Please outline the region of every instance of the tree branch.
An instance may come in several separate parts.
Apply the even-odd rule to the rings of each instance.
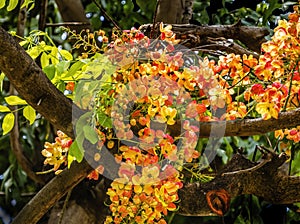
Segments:
[[[177,39],[185,40],[182,44],[189,48],[192,48],[204,45],[207,43],[207,38],[218,38],[222,37],[226,39],[231,39],[240,41],[244,44],[251,50],[259,53],[261,50],[261,44],[266,41],[265,36],[269,34],[266,28],[258,27],[240,26],[242,24],[238,23],[233,25],[225,25],[205,26],[201,26],[190,24],[172,24],[172,30],[176,35]],[[140,27],[141,31],[145,33],[146,35],[150,33],[152,24],[145,24]],[[154,30],[154,36],[157,36],[159,33],[159,26],[156,26]]]
[[[207,201],[206,194],[211,191],[224,189],[232,197],[234,197],[245,194],[252,194],[258,196],[271,203],[276,204],[290,204],[300,201],[300,177],[282,175],[278,169],[288,158],[285,154],[278,155],[274,154],[268,154],[267,162],[262,161],[263,165],[257,164],[250,161],[245,158],[240,154],[236,154],[215,179],[210,182],[201,184],[201,183],[186,184],[179,192],[180,204],[179,214],[190,216],[206,216],[215,215],[209,207]]]
[[[204,51],[208,51],[216,53],[224,54],[223,52],[233,53],[235,54],[244,55],[242,54],[251,55],[251,53],[254,57],[258,59],[259,58],[259,54],[255,52],[250,51],[231,40],[229,40],[222,38],[207,38],[206,42],[204,43],[200,46],[192,48],[192,50],[196,50],[204,52]]]

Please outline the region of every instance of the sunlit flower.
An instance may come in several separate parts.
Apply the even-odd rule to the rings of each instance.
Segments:
[[[261,114],[263,119],[266,120],[271,118],[272,117],[277,119],[278,117],[279,109],[276,104],[275,104],[272,102],[261,102],[256,105],[256,111],[260,114]]]
[[[159,122],[165,122],[169,125],[173,125],[175,124],[175,120],[174,120],[176,116],[177,112],[178,111],[174,108],[169,107],[165,106],[164,105],[161,109],[161,116],[159,120]]]

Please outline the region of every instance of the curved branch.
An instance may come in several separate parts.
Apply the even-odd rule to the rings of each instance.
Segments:
[[[246,45],[249,49],[255,52],[261,52],[261,44],[266,41],[265,36],[269,34],[268,30],[266,28],[258,27],[240,26],[242,24],[238,23],[233,25],[223,25],[205,26],[201,26],[190,24],[172,24],[172,30],[176,35],[178,39],[184,40],[184,45],[189,48],[192,48],[204,45],[206,45],[208,38],[218,38],[222,37],[226,39],[230,39],[237,40],[241,42]],[[140,27],[141,31],[148,35],[151,31],[152,24],[145,24]],[[154,33],[156,37],[159,32],[159,28],[157,25]]]
[[[252,194],[261,197],[265,200],[274,204],[290,204],[300,201],[300,177],[292,176],[282,175],[278,169],[288,158],[286,155],[282,154],[283,155],[268,154],[266,160],[261,163],[257,164],[250,161],[245,158],[240,154],[236,154],[219,175],[211,182],[202,184],[198,183],[188,184],[183,187],[179,192],[180,203],[179,204],[180,208],[179,213],[183,215],[191,216],[206,216],[215,215],[209,207],[207,203],[206,194],[210,191],[223,189],[232,197],[234,197],[245,194]]]

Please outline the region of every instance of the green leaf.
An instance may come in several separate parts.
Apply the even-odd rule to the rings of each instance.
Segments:
[[[8,113],[10,114],[6,114],[4,117],[2,125],[3,135],[5,135],[12,130],[12,129],[14,125],[15,117],[13,113]]]
[[[9,5],[7,7],[7,11],[11,11],[16,8],[16,7],[18,4],[18,0],[10,0],[9,3]]]
[[[0,3],[0,9],[4,7],[5,5],[5,0],[1,0]]]
[[[60,53],[65,59],[70,61],[73,60],[73,57],[71,53],[66,50],[61,50],[59,51]]]
[[[58,74],[59,75],[63,74],[64,72],[68,70],[70,63],[70,61],[60,61],[56,66]]]
[[[6,106],[0,105],[0,112],[11,112],[9,108]]]
[[[48,55],[44,52],[43,52],[40,59],[41,63],[41,67],[44,68],[49,65],[49,59]]]
[[[97,116],[97,120],[101,126],[109,128],[112,128],[112,121],[110,117],[109,117],[105,114],[101,112],[100,112],[95,116]]]
[[[24,7],[28,8],[28,5],[31,3],[33,3],[29,9],[27,10],[30,11],[34,6],[34,0],[25,0],[20,8],[24,8]]]
[[[7,96],[9,97],[5,97],[5,101],[10,105],[26,105],[27,103],[26,101],[17,96]]]
[[[72,144],[69,149],[69,155],[74,157],[79,163],[83,160],[84,154],[83,144],[84,138],[81,134],[80,136],[78,136]]]
[[[70,77],[74,75],[77,71],[79,71],[85,63],[81,62],[82,61],[78,61],[72,65],[69,70],[67,74],[63,76],[65,77],[63,78],[67,77]]]
[[[85,125],[83,128],[84,135],[87,140],[93,144],[96,144],[97,143],[99,139],[98,140],[98,136],[94,129],[95,128],[93,128],[89,125]]]
[[[64,92],[66,86],[64,82],[63,81],[59,81],[56,86],[57,88],[58,89],[62,92]]]
[[[92,112],[88,112],[86,113],[79,117],[79,118],[76,122],[75,131],[76,129],[76,136],[83,136],[83,127],[87,125],[88,124],[88,120],[92,117]]]
[[[52,64],[49,65],[43,68],[44,73],[46,74],[49,80],[52,80],[54,78],[55,74],[55,66]]]
[[[68,153],[67,159],[68,165],[68,169],[69,169],[73,161],[77,159],[75,157],[70,155],[70,153]]]
[[[3,89],[3,83],[5,76],[4,72],[3,74],[2,72],[0,75],[0,89],[1,93]]]
[[[26,119],[29,120],[31,126],[32,123],[33,125],[34,120],[35,122],[36,115],[36,111],[29,105],[27,106],[23,109],[23,114]]]

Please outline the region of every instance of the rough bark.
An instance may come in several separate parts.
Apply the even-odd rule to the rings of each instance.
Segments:
[[[176,38],[184,40],[180,43],[191,49],[201,46],[209,44],[212,38],[218,38],[222,37],[228,40],[228,39],[237,40],[241,42],[248,48],[252,51],[260,53],[261,49],[261,44],[266,41],[265,36],[269,33],[266,28],[258,27],[240,26],[242,25],[239,23],[232,25],[225,25],[205,26],[201,26],[190,24],[172,24],[172,30],[176,34]],[[140,27],[140,28],[144,33],[149,34],[151,31],[152,24],[146,24]],[[158,34],[158,26],[156,26],[153,35]]]
[[[193,6],[194,0],[185,0],[184,3],[184,9],[182,21],[183,24],[188,24],[192,18],[193,14]]]
[[[166,0],[159,0],[158,3],[158,8],[155,22],[161,22],[173,24],[181,24],[184,11],[184,4],[185,0],[172,0],[174,1]]]
[[[179,213],[188,216],[204,216],[215,215],[209,207],[206,198],[206,194],[211,191],[224,189],[232,198],[239,195],[248,194],[253,194],[260,197],[269,202],[275,204],[290,204],[300,201],[300,177],[283,175],[278,168],[289,158],[285,154],[277,155],[269,152],[261,163],[254,163],[248,160],[239,154],[236,154],[217,177],[209,183],[196,183],[184,185],[184,188],[179,191],[180,205]]]
[[[7,76],[23,98],[54,125],[73,138],[71,119],[72,115],[72,103],[50,83],[42,71],[32,60],[13,38],[0,27],[0,68]],[[194,184],[185,186],[181,191],[181,208],[180,212],[187,215],[196,214],[200,214],[200,204],[204,196],[202,195],[210,189],[224,188],[233,196],[243,193],[252,193],[264,197],[274,203],[289,203],[299,201],[299,178],[277,175],[275,171],[286,159],[285,157],[273,157],[270,161],[260,168],[247,172],[238,172],[231,175],[229,173],[240,169],[231,168],[229,163],[226,175],[221,175],[212,182],[205,185]],[[92,170],[87,162],[83,161],[82,163],[72,165],[70,170],[66,170],[52,180],[28,203],[14,220],[13,224],[21,223],[24,224],[34,224],[64,195],[84,178]],[[260,119],[231,121],[226,124],[226,135],[249,135],[263,133],[277,129],[299,125],[300,120],[295,118],[295,116],[299,117],[300,109],[288,112],[281,113],[278,120],[274,120],[264,121]],[[272,191],[270,187],[263,190],[265,183],[261,181],[259,187],[254,188],[248,187],[256,184],[252,182],[261,176],[261,180],[270,180]],[[247,162],[245,166],[238,166],[243,170],[251,168],[255,165]],[[228,185],[228,183],[236,183],[231,189]],[[286,194],[280,195],[285,188]],[[239,193],[240,186],[243,186],[242,191]],[[209,130],[210,124],[206,124]],[[238,164],[242,164],[240,159]],[[250,180],[252,185],[248,185]],[[286,189],[290,190],[289,194]],[[275,194],[276,198],[272,199]],[[268,192],[272,192],[271,196]]]

